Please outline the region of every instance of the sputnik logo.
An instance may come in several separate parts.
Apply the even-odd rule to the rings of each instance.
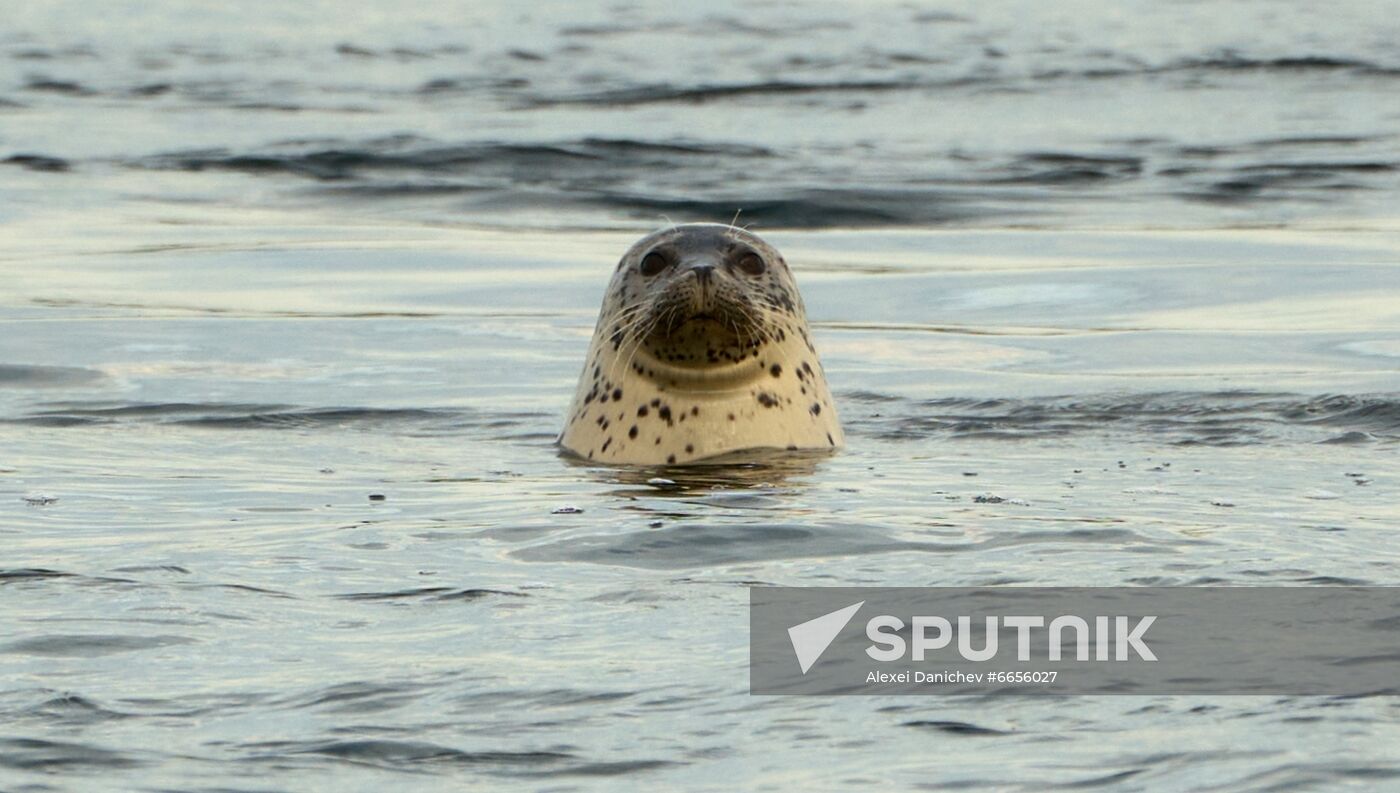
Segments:
[[[787,630],[802,672],[805,675],[864,604],[865,600],[791,627]]]

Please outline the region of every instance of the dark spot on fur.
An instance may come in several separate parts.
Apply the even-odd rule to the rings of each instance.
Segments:
[[[662,406],[659,410],[658,414],[660,418],[668,423],[668,424],[672,422],[672,415],[669,406]]]
[[[820,403],[813,403],[810,410],[813,415],[820,415],[822,409]]]
[[[637,412],[637,416],[640,418],[648,416],[648,407],[645,405],[643,405],[638,408]]]
[[[638,435],[639,430],[637,426],[633,425],[629,430],[628,435],[630,439],[635,439]]]
[[[699,406],[692,406],[690,413],[693,416],[698,416],[699,412]]]
[[[667,456],[667,464],[673,464],[676,462],[676,458],[674,454]]]
[[[693,444],[687,444],[685,448],[685,452],[689,454],[694,452],[694,448]]]
[[[605,441],[602,447],[601,446],[601,451],[606,452],[610,445],[612,441],[612,437],[608,437]]]
[[[616,401],[621,400],[623,393],[620,388],[616,388],[611,392],[612,399]]]
[[[782,368],[780,364],[775,363],[768,369],[772,377],[776,378],[780,377],[782,372]]]
[[[768,409],[779,405],[779,400],[773,395],[767,392],[759,392],[757,395],[757,401]]]
[[[728,416],[728,420],[731,421],[735,421],[736,417],[734,413],[729,413]]]

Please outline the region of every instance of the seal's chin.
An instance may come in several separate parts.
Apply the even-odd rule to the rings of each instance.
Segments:
[[[676,318],[671,322],[656,329],[648,341],[681,348],[689,347],[718,348],[742,344],[743,334],[733,323],[717,315],[705,313],[700,313],[688,316]]]
[[[740,318],[709,311],[701,311],[673,317],[671,322],[658,325],[645,342],[644,347],[651,358],[659,362],[687,369],[720,368],[737,364],[752,356],[759,343],[757,334]]]

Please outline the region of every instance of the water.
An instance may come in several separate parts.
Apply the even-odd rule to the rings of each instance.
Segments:
[[[1389,699],[1167,697],[772,699],[747,696],[747,585],[1396,585],[1400,507],[1400,232],[1393,211],[1400,174],[1400,23],[1384,4],[1173,3],[975,5],[631,6],[260,3],[186,9],[182,3],[42,3],[7,9],[0,56],[0,787],[18,790],[608,789],[847,789],[1376,790],[1399,784],[1395,704]],[[631,240],[666,220],[729,220],[737,209],[795,265],[850,444],[835,457],[757,456],[706,468],[632,471],[574,465],[552,450],[610,268]]]

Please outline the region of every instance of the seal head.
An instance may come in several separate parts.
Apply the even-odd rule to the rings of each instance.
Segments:
[[[623,257],[609,285],[579,384],[559,442],[564,448],[584,458],[606,462],[649,465],[684,463],[748,448],[833,449],[843,444],[843,435],[806,320],[804,307],[789,267],[775,248],[748,231],[720,224],[687,224],[656,232],[635,243]]]

